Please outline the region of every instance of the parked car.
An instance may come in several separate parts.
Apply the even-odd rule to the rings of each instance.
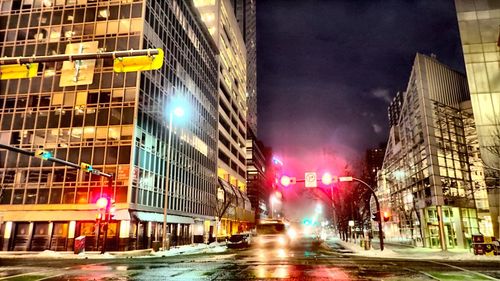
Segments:
[[[246,248],[250,246],[251,242],[251,234],[247,233],[242,233],[238,234],[232,234],[228,240],[226,240],[226,244],[228,248]]]

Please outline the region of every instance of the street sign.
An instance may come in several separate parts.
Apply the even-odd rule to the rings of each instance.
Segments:
[[[59,86],[61,87],[83,85],[89,85],[93,83],[94,71],[96,59],[85,59],[87,60],[64,61],[61,71],[61,76]],[[65,55],[75,54],[97,53],[98,49],[98,41],[89,41],[91,42],[75,43],[70,43],[66,45]]]
[[[315,172],[306,172],[305,175],[305,187],[308,188],[316,188],[317,186],[317,176]]]

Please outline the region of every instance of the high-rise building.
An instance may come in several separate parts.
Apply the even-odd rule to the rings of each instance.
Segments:
[[[381,144],[378,148],[373,148],[366,151],[365,159],[364,176],[365,181],[372,187],[376,186],[377,176],[378,171],[382,168],[385,152],[385,144]]]
[[[469,98],[466,79],[463,75],[440,63],[433,57],[417,54],[402,104],[397,124],[391,126],[389,139],[382,169],[379,174],[378,194],[383,202],[383,208],[391,209],[392,221],[385,224],[384,231],[387,237],[396,236],[401,239],[406,239],[418,245],[446,248],[467,247],[473,234],[479,233],[475,198],[476,192],[471,177],[467,138],[467,133],[472,133],[464,120],[464,111],[460,108]]]
[[[98,1],[76,0],[7,0],[0,3],[0,55],[4,57],[63,54],[74,49],[84,51],[88,48],[107,51],[154,48],[162,48],[165,54],[164,65],[159,71],[113,73],[112,60],[96,59],[94,72],[66,73],[62,62],[43,63],[36,77],[29,79],[0,80],[0,142],[31,151],[41,148],[52,152],[55,157],[75,163],[91,163],[94,168],[116,175],[111,189],[105,189],[106,182],[97,176],[68,167],[4,150],[0,150],[0,177],[1,189],[0,234],[3,250],[71,250],[75,237],[86,236],[86,250],[96,250],[102,237],[95,228],[96,210],[95,201],[102,196],[109,196],[115,200],[117,209],[108,229],[107,250],[150,248],[153,241],[162,241],[166,184],[171,182],[168,194],[168,229],[171,245],[190,244],[194,238],[206,235],[213,223],[216,195],[218,88],[217,47],[190,1],[168,0]],[[180,124],[180,119],[171,120],[174,126],[169,129],[167,109],[174,97],[183,98],[190,116]],[[171,147],[171,163],[166,163],[167,147]],[[169,133],[173,141],[168,142]],[[170,176],[166,180],[167,168]]]
[[[256,0],[232,0],[235,11],[236,18],[241,30],[246,45],[247,55],[247,103],[248,107],[247,118],[247,126],[252,130],[255,135],[257,135],[257,125],[258,121],[257,110],[257,69],[256,36]]]
[[[404,94],[404,92],[398,92],[394,98],[393,99],[388,109],[388,117],[390,126],[392,126],[396,125],[399,119],[399,117],[401,113],[401,108],[403,104]]]
[[[478,140],[488,188],[488,195],[494,233],[496,237],[500,237],[500,55],[500,1],[455,0],[457,15],[467,74],[475,123],[477,128]]]
[[[242,191],[242,195],[246,197],[246,118],[247,114],[246,75],[246,47],[234,13],[234,9],[230,0],[194,0],[194,4],[199,12],[219,50],[218,117],[219,124],[218,129],[218,151],[217,176]],[[221,230],[226,230],[227,235],[233,233],[240,229],[245,228],[248,223],[249,216],[242,214],[223,218]],[[240,206],[251,213],[251,206]]]
[[[270,168],[268,165],[268,158],[271,157],[270,149],[264,146],[262,142],[255,137],[250,130],[247,134],[247,152],[246,156],[247,162],[247,193],[251,203],[255,211],[255,218],[258,219],[267,217],[268,206],[267,208],[272,188],[272,179],[269,179],[268,172]]]

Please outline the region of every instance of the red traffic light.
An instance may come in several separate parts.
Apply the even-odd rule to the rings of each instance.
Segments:
[[[108,204],[108,199],[106,197],[102,197],[100,198],[96,201],[96,205],[99,209],[103,209],[107,208]]]
[[[291,181],[290,177],[286,176],[282,176],[280,180],[280,183],[284,186],[286,187],[290,185]]]
[[[383,218],[384,222],[390,221],[389,220],[391,216],[390,212],[386,211],[384,211],[383,214]]]
[[[321,180],[324,185],[328,185],[332,183],[333,181],[333,177],[330,173],[326,173],[322,176]]]

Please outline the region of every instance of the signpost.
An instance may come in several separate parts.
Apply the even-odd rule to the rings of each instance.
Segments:
[[[316,188],[317,186],[317,176],[315,172],[306,172],[305,175],[305,187],[308,188]]]

